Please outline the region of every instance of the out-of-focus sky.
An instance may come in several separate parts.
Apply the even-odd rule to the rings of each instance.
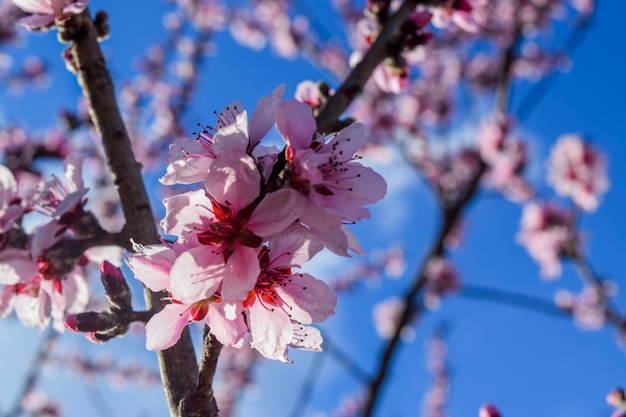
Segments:
[[[562,417],[610,416],[611,411],[604,398],[613,387],[626,384],[626,356],[611,328],[591,333],[580,329],[571,320],[553,318],[533,312],[454,296],[447,297],[438,311],[426,313],[417,320],[415,340],[402,346],[380,404],[377,416],[419,416],[421,401],[428,384],[425,342],[442,321],[449,323],[448,362],[451,368],[450,416],[473,416],[484,401],[494,402],[507,417],[545,416]],[[566,133],[582,133],[591,137],[598,148],[608,156],[611,187],[597,213],[582,215],[581,222],[589,257],[597,273],[622,285],[626,276],[626,149],[623,123],[626,116],[626,77],[622,76],[626,61],[624,17],[626,6],[623,2],[602,1],[591,29],[573,59],[573,69],[559,77],[519,132],[527,140],[533,157],[528,178],[548,197],[552,192],[543,185],[546,157],[557,136]],[[372,371],[383,344],[372,326],[372,305],[403,291],[427,250],[439,222],[433,197],[418,175],[394,152],[389,162],[367,161],[384,175],[390,185],[387,198],[371,208],[373,218],[353,228],[367,252],[376,252],[395,242],[404,246],[408,264],[407,276],[395,281],[385,279],[379,285],[364,286],[340,298],[337,314],[321,326],[330,338],[365,369]],[[451,258],[464,283],[509,290],[550,300],[560,287],[577,292],[582,286],[574,268],[566,263],[560,280],[544,283],[538,276],[538,267],[515,241],[522,208],[492,193],[486,193],[468,209],[464,242]],[[215,53],[203,64],[200,87],[195,94],[186,121],[189,133],[196,130],[196,123],[211,123],[214,111],[237,99],[250,111],[258,99],[284,82],[287,96],[292,96],[299,81],[323,79],[327,76],[305,59],[287,61],[275,58],[269,50],[253,51],[238,46],[226,32],[214,37]],[[46,371],[42,387],[46,394],[61,401],[67,417],[94,415],[158,417],[168,415],[159,386],[151,389],[133,386],[111,387],[103,379],[85,383],[64,368]],[[0,92],[0,122],[18,121],[39,130],[53,124],[60,104],[73,109],[80,91],[73,76],[64,70],[60,55],[63,48],[51,32],[27,36],[27,44],[11,52],[17,59],[25,54],[40,54],[53,68],[54,84],[46,90],[28,89],[20,95]],[[160,20],[166,5],[152,0],[109,2],[94,0],[92,9],[105,8],[110,15],[111,38],[103,44],[113,74],[118,81],[134,72],[135,57],[165,36]],[[287,417],[295,403],[299,382],[317,353],[293,353],[296,364],[263,362],[255,372],[259,386],[245,391],[240,415]],[[39,339],[36,329],[24,329],[13,319],[0,321],[3,359],[0,366],[0,410],[5,411],[11,405]],[[311,402],[304,415],[310,417],[332,410],[344,396],[358,392],[359,384],[327,356]],[[109,355],[123,362],[136,362],[156,367],[155,354],[145,351],[141,336],[130,336],[98,346],[85,341],[80,335],[68,334],[62,337],[63,349],[80,351],[89,356]],[[310,265],[319,279],[330,279],[354,263],[323,254]],[[326,1],[304,2],[329,31],[342,31]],[[524,94],[524,85],[513,91],[513,104]],[[619,294],[615,305],[626,306],[626,297]],[[142,305],[137,284],[137,305]]]

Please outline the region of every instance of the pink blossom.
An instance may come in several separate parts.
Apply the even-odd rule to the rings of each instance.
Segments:
[[[335,242],[340,245],[328,248],[341,255],[347,255],[347,248],[351,237],[338,228],[345,222],[353,222],[369,217],[370,212],[362,206],[378,202],[386,193],[386,183],[380,175],[356,162],[358,158],[355,154],[363,142],[365,135],[364,125],[356,123],[333,135],[319,135],[314,138],[316,124],[309,106],[292,99],[277,105],[276,124],[287,144],[287,158],[290,168],[289,186],[308,197],[308,203],[301,221],[318,233],[333,234]]]
[[[220,153],[227,150],[238,150],[249,155],[274,124],[274,112],[284,93],[284,85],[281,85],[274,90],[270,96],[263,97],[259,100],[249,122],[248,115],[241,104],[237,102],[232,103],[224,108],[217,116],[217,126],[215,132],[211,132],[212,128],[206,128],[198,134],[196,140],[188,139],[180,139],[170,146],[167,160],[168,164],[166,174],[159,180],[164,184],[189,184],[203,181],[210,166]]]
[[[479,417],[501,417],[501,415],[498,409],[493,405],[489,403],[484,403],[481,407],[479,411]]]
[[[87,202],[86,195],[89,189],[85,188],[81,172],[83,156],[77,153],[73,153],[64,158],[64,182],[55,177],[51,180],[44,183],[41,183],[33,199],[33,208],[40,212],[57,220],[59,224],[68,227],[79,220],[84,216],[84,207]]]
[[[242,305],[246,309],[250,330],[252,347],[268,358],[287,361],[287,346],[309,350],[320,350],[321,336],[316,329],[303,325],[323,321],[334,313],[337,301],[336,297],[327,284],[305,273],[293,273],[292,268],[301,266],[324,247],[308,230],[300,226],[294,226],[270,240],[267,247],[263,247],[259,255],[261,270],[256,285]]]
[[[555,299],[556,304],[562,309],[569,312],[573,315],[575,322],[584,329],[589,330],[598,330],[605,324],[607,311],[606,300],[615,295],[617,291],[614,283],[606,281],[599,285],[585,286],[580,294],[576,295],[566,290],[561,290],[556,294]]]
[[[197,294],[195,299],[186,291],[187,287],[180,284],[180,281],[189,281],[190,275],[180,271],[180,266],[176,267],[175,262],[177,255],[188,256],[187,246],[183,243],[170,245],[135,246],[137,253],[126,260],[137,279],[144,283],[147,287],[156,292],[169,291],[171,304],[166,305],[163,309],[152,317],[146,326],[146,347],[150,350],[162,350],[172,346],[177,342],[184,328],[192,321],[205,321],[210,327],[212,332],[220,342],[228,346],[241,346],[247,329],[241,316],[227,320],[221,306],[221,299],[217,291],[217,286],[213,286],[213,291],[208,291],[203,294]]]
[[[441,297],[446,294],[452,292],[457,292],[460,288],[460,283],[458,279],[457,273],[454,267],[446,258],[437,257],[429,260],[425,269],[426,285],[425,304],[428,308],[435,309],[439,306]]]
[[[296,89],[295,96],[297,100],[307,104],[308,105],[313,108],[318,108],[321,104],[321,96],[320,91],[318,85],[314,82],[309,80],[305,80],[298,84]]]
[[[598,208],[600,196],[608,189],[609,184],[606,169],[606,163],[604,155],[597,151],[590,143],[586,142],[578,135],[564,135],[559,138],[552,151],[550,156],[548,170],[548,181],[554,188],[559,195],[572,198],[575,203],[584,210],[592,212]]]
[[[521,228],[516,237],[517,241],[527,249],[531,257],[535,259],[541,266],[541,275],[545,278],[552,279],[558,277],[561,272],[560,256],[577,247],[578,239],[573,229],[573,218],[572,213],[560,207],[550,203],[536,202],[530,202],[525,205],[520,223]]]
[[[379,303],[374,306],[372,313],[374,321],[374,326],[378,335],[384,339],[390,339],[394,334],[402,316],[405,305],[404,301],[399,298],[393,297]],[[401,336],[404,341],[409,341],[413,339],[415,335],[415,330],[408,324],[401,329]]]
[[[55,330],[60,332],[64,330],[63,321],[65,314],[79,313],[85,310],[89,296],[87,285],[83,276],[78,266],[63,275],[57,271],[38,253],[33,257],[27,250],[7,249],[0,253],[0,271],[4,277],[1,283],[5,284],[0,299],[0,314],[3,318],[14,310],[22,323],[27,326],[44,328],[52,318]]]
[[[474,8],[472,0],[449,0],[445,6],[433,8],[431,10],[433,14],[432,22],[435,27],[442,28],[446,28],[451,21],[468,33],[476,33],[480,31],[482,24],[479,14],[473,12]]]
[[[282,231],[301,216],[303,208],[303,198],[294,190],[284,189],[268,194],[259,202],[255,202],[260,192],[260,175],[252,158],[235,150],[225,151],[211,165],[205,179],[206,193],[201,190],[189,192],[166,199],[166,215],[161,224],[166,233],[176,235],[193,234],[200,246],[189,251],[189,255],[177,258],[176,267],[190,274],[197,273],[206,275],[207,279],[198,284],[198,291],[209,291],[203,285],[217,286],[215,279],[222,280],[222,296],[227,303],[243,300],[254,286],[259,272],[257,249],[269,236]]]
[[[3,165],[0,165],[0,234],[5,233],[11,229],[15,221],[20,218],[24,211],[23,201],[18,192],[18,185],[11,171]]]
[[[56,20],[60,20],[68,17],[73,14],[80,14],[87,6],[88,0],[12,0],[15,5],[27,13],[33,14],[20,20],[20,24],[25,26],[31,30],[40,30],[48,26]]]

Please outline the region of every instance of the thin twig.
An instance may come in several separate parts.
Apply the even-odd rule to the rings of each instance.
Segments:
[[[542,314],[558,318],[570,318],[569,314],[555,305],[554,302],[530,296],[517,293],[510,291],[475,285],[463,285],[459,294],[461,297],[516,307],[521,309],[533,311]]]
[[[537,82],[533,84],[517,105],[514,113],[519,122],[526,120],[532,113],[537,108],[537,104],[542,100],[558,78],[561,73],[557,71],[554,71],[549,74]],[[572,56],[582,44],[588,32],[591,28],[594,17],[597,12],[598,3],[595,3],[594,11],[577,23],[576,27],[571,31],[567,38],[559,49],[558,55],[565,55]]]
[[[443,207],[444,214],[443,221],[433,244],[414,279],[413,284],[406,293],[403,299],[404,306],[403,311],[392,336],[384,349],[377,367],[377,371],[374,378],[369,385],[364,406],[364,417],[372,417],[383,385],[386,379],[399,343],[402,330],[415,316],[418,309],[415,299],[426,283],[425,269],[429,259],[445,255],[445,239],[460,217],[462,212],[478,192],[480,180],[487,167],[485,163],[481,161],[480,165],[469,182],[465,193],[452,204],[444,202]],[[517,36],[513,37],[510,44],[502,52],[499,81],[497,87],[494,112],[498,114],[504,114],[508,106],[510,83],[510,72],[513,59],[513,51],[520,32],[516,30]]]
[[[382,30],[374,43],[337,90],[330,98],[317,117],[318,132],[328,132],[333,131],[341,114],[345,111],[350,104],[363,90],[365,84],[374,70],[390,53],[390,46],[395,42],[396,36],[401,26],[406,19],[422,1],[418,0],[405,0],[394,15],[386,22]]]

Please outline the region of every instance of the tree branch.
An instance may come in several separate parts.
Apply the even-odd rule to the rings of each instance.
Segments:
[[[443,221],[432,245],[418,272],[415,276],[413,284],[406,293],[403,299],[404,307],[400,318],[383,352],[374,377],[369,385],[364,406],[364,417],[372,417],[383,385],[386,379],[399,343],[402,330],[413,318],[419,307],[415,299],[426,284],[425,270],[429,260],[436,257],[445,256],[445,238],[452,231],[462,212],[477,194],[481,178],[488,166],[481,160],[480,164],[474,175],[469,182],[464,194],[452,203],[443,203]],[[502,51],[500,74],[496,92],[494,112],[504,114],[508,107],[510,83],[510,71],[513,60],[513,51],[520,31],[516,31],[516,35],[512,37],[510,44]]]
[[[97,132],[102,140],[107,162],[120,198],[126,222],[123,231],[142,244],[159,243],[156,225],[141,174],[141,166],[135,159],[128,134],[119,111],[115,95],[114,86],[98,43],[98,33],[87,9],[84,12],[65,21],[59,28],[61,38],[70,42],[69,60],[75,69],[78,81],[89,104],[89,112]],[[197,377],[197,364],[189,333],[186,328],[178,343],[171,348],[158,353],[161,374],[171,416],[178,416],[179,402],[194,388]],[[161,298],[163,294],[153,293],[147,289],[144,293],[148,309],[160,310],[166,304]]]
[[[223,345],[215,338],[211,335],[209,327],[205,325],[204,339],[198,382],[194,392],[184,398],[181,404],[180,417],[218,417],[219,413],[218,407],[213,392],[213,381],[217,368],[217,360]]]
[[[376,67],[386,58],[390,55],[390,46],[394,44],[397,35],[402,24],[418,5],[426,2],[418,0],[405,0],[396,12],[385,24],[374,43],[369,49],[362,59],[353,69],[335,93],[330,98],[317,117],[318,132],[332,132],[337,124],[338,119],[351,103],[363,90],[365,84]]]

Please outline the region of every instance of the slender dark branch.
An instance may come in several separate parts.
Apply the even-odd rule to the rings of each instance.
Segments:
[[[561,73],[557,71],[553,71],[534,84],[530,88],[517,105],[514,112],[519,122],[526,120],[536,108],[538,103],[542,100],[558,78]],[[582,44],[588,32],[593,25],[592,24],[594,17],[597,12],[598,4],[596,3],[593,12],[581,19],[572,30],[560,48],[556,55],[572,56]]]
[[[463,285],[459,295],[462,297],[510,306],[532,311],[553,317],[560,318],[569,318],[570,316],[567,312],[557,307],[554,302],[505,290],[497,289],[488,287],[472,285]]]
[[[217,362],[222,345],[216,338],[211,335],[209,327],[205,325],[204,340],[200,362],[198,382],[196,387],[193,392],[186,396],[181,403],[180,412],[180,417],[218,417],[219,413],[218,407],[213,392],[213,381],[217,368]]]
[[[141,166],[135,159],[126,127],[122,119],[115,96],[114,86],[98,43],[98,33],[87,9],[81,14],[72,16],[59,27],[59,36],[70,43],[69,59],[72,63],[79,83],[88,102],[90,115],[98,134],[101,138],[108,166],[119,194],[126,222],[125,229],[137,242],[144,244],[159,243],[156,225],[141,174]],[[179,404],[186,394],[194,388],[197,377],[197,364],[189,333],[186,328],[178,343],[171,348],[158,353],[161,374],[171,416],[177,416]],[[166,302],[161,299],[163,294],[153,293],[146,289],[144,293],[148,309],[161,309]]]
[[[299,417],[303,415],[312,398],[314,390],[315,384],[321,372],[326,354],[315,354],[311,362],[307,373],[302,384],[298,395],[289,417]]]
[[[480,180],[487,167],[485,163],[481,162],[478,168],[468,183],[465,193],[458,199],[451,203],[447,201],[443,207],[443,220],[434,242],[415,277],[412,285],[406,293],[403,299],[404,307],[400,318],[381,356],[375,376],[369,384],[364,406],[364,417],[372,417],[383,385],[387,377],[395,353],[399,344],[402,329],[412,320],[419,309],[416,298],[426,283],[425,268],[430,259],[445,255],[445,239],[455,225],[464,210],[478,192]],[[516,31],[516,36],[512,37],[511,42],[502,52],[500,72],[497,88],[494,112],[504,115],[508,106],[510,83],[510,72],[513,59],[513,52],[520,31]]]
[[[338,89],[335,94],[331,96],[317,118],[318,132],[332,132],[337,124],[338,119],[351,103],[362,91],[365,84],[374,70],[385,58],[389,56],[401,26],[406,19],[415,9],[417,5],[425,2],[418,0],[405,0],[394,15],[387,21],[374,43],[361,60],[354,68]]]

